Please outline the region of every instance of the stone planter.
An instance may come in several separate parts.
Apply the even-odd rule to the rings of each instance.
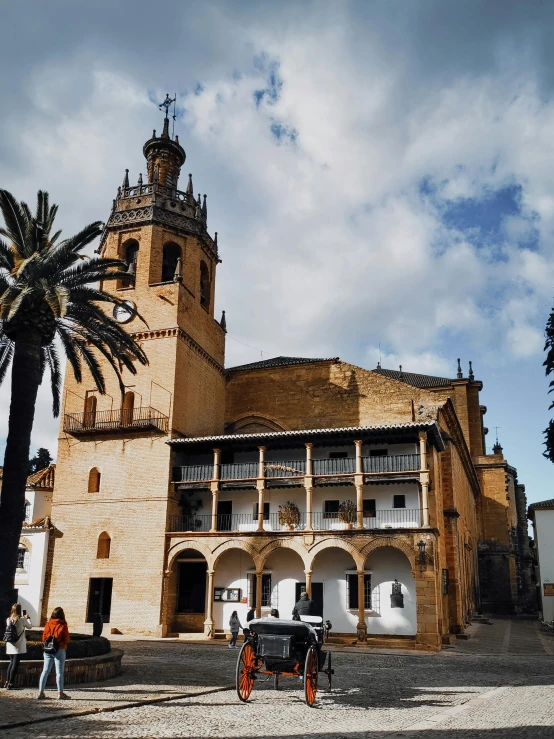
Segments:
[[[101,681],[113,678],[122,673],[121,663],[124,652],[118,649],[113,649],[108,653],[94,657],[67,659],[65,664],[64,681],[66,685]],[[16,687],[25,687],[38,688],[39,678],[43,668],[43,660],[22,660],[15,683]],[[8,662],[0,661],[0,677],[1,685],[5,683]],[[49,676],[47,686],[56,688],[54,667]]]

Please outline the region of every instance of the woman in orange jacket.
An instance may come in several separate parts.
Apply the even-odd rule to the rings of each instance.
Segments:
[[[64,692],[64,668],[67,650],[67,646],[70,641],[69,631],[65,616],[62,608],[59,607],[54,609],[49,620],[46,625],[43,632],[43,645],[51,636],[55,641],[55,645],[58,649],[54,652],[44,652],[44,667],[40,678],[38,699],[46,699],[44,691],[48,677],[53,666],[55,665],[56,679],[58,691],[58,699],[62,700],[70,698]]]

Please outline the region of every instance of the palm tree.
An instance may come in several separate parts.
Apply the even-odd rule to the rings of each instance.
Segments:
[[[136,374],[133,358],[146,365],[147,359],[142,349],[126,331],[99,307],[103,303],[121,303],[119,299],[98,288],[95,284],[124,277],[126,264],[118,260],[83,256],[82,250],[101,234],[101,222],[91,223],[73,237],[59,241],[61,231],[52,232],[58,206],[50,206],[48,193],[39,190],[35,215],[24,202],[18,203],[9,192],[0,189],[0,207],[5,225],[0,232],[8,241],[0,240],[0,384],[4,378],[11,363],[11,399],[0,503],[0,618],[6,615],[13,597],[19,538],[24,517],[25,488],[29,467],[29,452],[38,388],[48,367],[50,374],[54,416],[59,416],[62,376],[57,346],[61,345],[77,381],[81,382],[83,365],[88,369],[100,393],[105,393],[105,382],[98,359],[101,354],[112,367],[124,392],[121,372],[123,367]]]

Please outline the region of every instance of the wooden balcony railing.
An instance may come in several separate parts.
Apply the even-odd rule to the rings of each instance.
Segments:
[[[167,434],[169,425],[169,418],[152,407],[139,407],[132,409],[122,409],[106,411],[99,411],[65,414],[63,428],[65,432],[73,435],[103,433],[116,431],[147,430],[156,430]]]
[[[362,470],[364,474],[375,474],[401,472],[416,472],[420,470],[420,454],[406,454],[404,455],[391,455],[379,457],[362,457]],[[313,459],[313,476],[353,475],[356,471],[356,461],[355,457],[332,459]],[[286,461],[265,462],[265,477],[269,479],[280,478],[302,478],[306,473],[306,460]],[[252,480],[258,477],[259,466],[257,462],[244,462],[231,464],[220,464],[219,477],[220,481],[231,480]],[[200,482],[214,479],[214,469],[211,465],[191,465],[174,468],[174,482]]]
[[[363,519],[363,530],[379,529],[421,528],[421,514],[419,509],[394,509],[388,510],[365,511]],[[243,513],[239,514],[222,514],[217,516],[216,530],[221,532],[250,533],[257,531],[258,527],[258,518],[252,514]],[[173,516],[169,524],[171,532],[194,532],[201,533],[210,531],[212,527],[212,515],[201,515]],[[350,525],[327,513],[320,511],[312,513],[312,531],[338,531],[356,528],[355,522]],[[298,523],[288,526],[279,524],[279,513],[268,513],[264,519],[263,526],[265,532],[302,531],[307,530],[308,516],[307,512],[300,512]]]

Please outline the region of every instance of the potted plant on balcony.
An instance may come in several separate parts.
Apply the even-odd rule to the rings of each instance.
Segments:
[[[300,523],[300,512],[298,506],[294,503],[289,501],[284,504],[279,505],[278,514],[279,525],[280,525],[287,530],[291,530]]]
[[[351,529],[356,521],[357,519],[357,511],[356,504],[351,500],[347,500],[340,503],[338,509],[338,517],[340,521],[346,524],[346,528]]]
[[[196,517],[196,515],[203,506],[202,500],[190,500],[194,492],[188,491],[182,491],[179,504],[183,521],[182,530],[196,530],[202,528],[202,520]]]

